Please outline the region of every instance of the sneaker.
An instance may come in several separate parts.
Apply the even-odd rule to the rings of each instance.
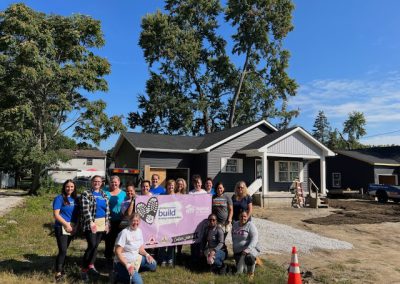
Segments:
[[[62,282],[63,280],[63,274],[59,272],[59,274],[58,272],[55,276],[55,282]]]
[[[161,267],[166,267],[167,262],[166,261],[162,261],[161,263]]]
[[[173,267],[174,265],[173,264],[173,260],[169,260],[167,264],[168,267]]]
[[[94,278],[96,278],[100,276],[100,274],[94,267],[89,269],[87,274]]]

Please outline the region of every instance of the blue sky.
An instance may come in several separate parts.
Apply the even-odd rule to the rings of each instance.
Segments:
[[[324,111],[332,127],[342,130],[345,119],[351,111],[363,111],[367,121],[367,135],[361,142],[368,144],[400,144],[400,18],[397,13],[400,9],[400,1],[394,0],[296,0],[294,15],[294,28],[285,41],[285,46],[291,53],[289,73],[299,84],[298,95],[289,101],[289,108],[300,108],[301,114],[291,123],[302,126],[311,132],[316,115],[320,109]],[[137,109],[137,95],[144,92],[145,83],[148,76],[148,68],[144,60],[142,51],[138,45],[141,19],[147,13],[151,13],[163,8],[163,0],[119,0],[115,1],[103,0],[31,0],[21,2],[38,11],[68,16],[74,13],[89,15],[101,21],[107,44],[97,53],[107,58],[112,66],[112,73],[107,78],[110,90],[106,93],[89,94],[90,99],[102,99],[107,102],[107,114],[127,116],[128,113]],[[118,136],[114,135],[99,146],[106,151],[114,145]],[[1,0],[0,9],[3,10],[16,1]]]

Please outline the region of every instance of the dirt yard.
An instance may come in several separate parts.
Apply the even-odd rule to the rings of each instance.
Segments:
[[[400,283],[400,268],[398,264],[400,260],[400,254],[397,250],[399,246],[400,230],[400,204],[389,202],[385,204],[380,204],[375,201],[366,200],[329,199],[329,209],[291,208],[267,209],[255,208],[255,216],[267,219],[271,221],[292,226],[296,228],[306,230],[327,237],[349,242],[355,247],[350,250],[320,250],[307,254],[298,253],[301,271],[305,273],[303,279],[305,283]],[[267,255],[268,258],[287,267],[290,261],[290,251],[288,255]]]

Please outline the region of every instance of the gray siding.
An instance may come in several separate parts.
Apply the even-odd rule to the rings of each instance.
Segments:
[[[136,170],[139,166],[138,162],[138,158],[139,152],[135,150],[133,146],[128,142],[124,140],[118,152],[116,153],[115,158],[115,167],[126,168],[136,168]]]
[[[193,155],[189,154],[177,153],[153,152],[142,152],[140,158],[140,166],[143,167],[146,165],[150,165],[151,167],[168,168],[190,168],[192,163]]]
[[[226,191],[233,191],[236,182],[242,180],[249,184],[254,181],[254,166],[255,168],[254,158],[248,158],[244,155],[235,154],[236,151],[253,142],[267,135],[271,132],[266,126],[260,126],[214,149],[208,154],[208,165],[207,176],[211,177],[215,182],[219,181],[224,183]],[[238,158],[243,159],[243,173],[239,174],[231,173],[221,173],[221,157],[234,158]]]
[[[316,146],[316,145],[312,143],[301,134],[297,132],[292,135],[273,145],[268,148],[268,153],[275,154],[291,154],[311,156],[321,156],[321,149]]]

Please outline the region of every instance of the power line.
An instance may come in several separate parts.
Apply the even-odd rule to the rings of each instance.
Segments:
[[[395,133],[400,132],[400,128],[399,130],[397,130],[389,132],[381,133],[373,135],[363,137],[363,139],[368,138],[379,136],[384,135]]]

